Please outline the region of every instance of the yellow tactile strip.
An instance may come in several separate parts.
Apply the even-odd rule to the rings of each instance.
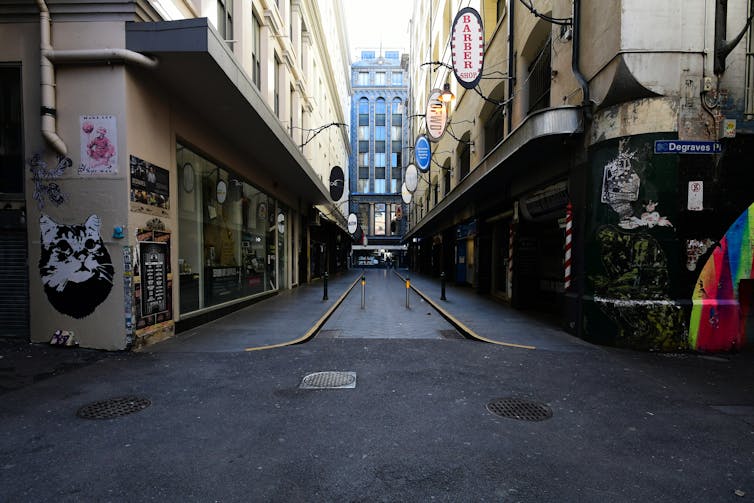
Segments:
[[[409,283],[410,287],[457,329],[470,338],[493,344],[530,350],[534,350],[537,348],[533,346],[504,342],[491,339],[482,336],[478,334],[443,308],[411,283]],[[402,277],[397,271],[393,271],[403,282],[407,281],[406,278]]]
[[[253,351],[278,348],[305,342],[312,338],[317,333],[332,314],[340,305],[344,301],[346,297],[361,279],[361,275],[359,275],[337,300],[332,304],[319,320],[302,336],[293,340],[281,343],[270,345],[246,348],[245,351]]]

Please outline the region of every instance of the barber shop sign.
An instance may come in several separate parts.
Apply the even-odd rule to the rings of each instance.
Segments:
[[[475,87],[479,82],[482,76],[484,53],[484,39],[482,19],[479,13],[471,7],[465,7],[458,12],[453,22],[451,34],[451,51],[453,68],[457,81],[465,88],[470,89]]]

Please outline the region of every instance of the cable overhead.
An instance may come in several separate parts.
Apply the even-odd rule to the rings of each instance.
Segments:
[[[533,5],[532,0],[519,0],[533,15],[555,25],[567,26],[571,26],[573,23],[573,19],[569,17],[570,18],[555,18],[545,14],[539,12],[535,9]]]

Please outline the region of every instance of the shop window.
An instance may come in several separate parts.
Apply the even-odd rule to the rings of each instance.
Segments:
[[[374,235],[381,236],[386,236],[386,204],[382,203],[378,203],[374,205]]]
[[[179,190],[178,203],[179,221],[178,232],[179,236],[180,310],[183,314],[275,289],[279,272],[276,265],[280,259],[281,268],[285,266],[284,250],[279,250],[277,217],[279,210],[275,200],[231,172],[179,144],[176,155],[179,169]]]

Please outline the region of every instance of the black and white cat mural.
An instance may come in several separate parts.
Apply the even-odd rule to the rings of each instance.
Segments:
[[[101,221],[97,215],[91,215],[83,225],[58,224],[46,214],[40,217],[41,241],[41,253],[39,265],[41,279],[48,299],[55,309],[62,313],[78,319],[88,316],[108,297],[112,288],[114,270],[111,258],[100,236]]]

